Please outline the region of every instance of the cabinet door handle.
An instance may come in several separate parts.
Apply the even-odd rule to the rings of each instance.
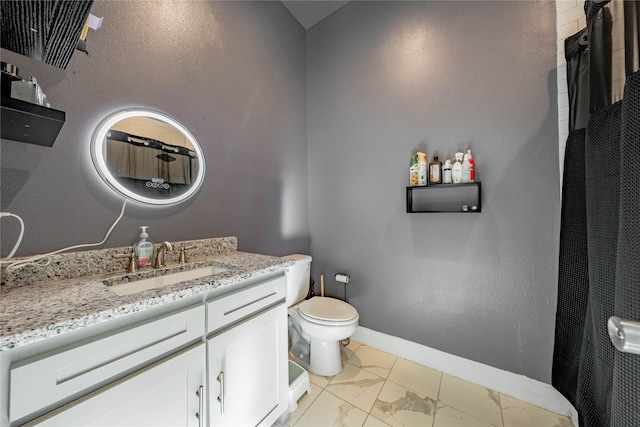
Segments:
[[[196,417],[198,418],[198,427],[203,427],[203,414],[204,416],[203,409],[204,400],[203,395],[203,385],[200,385],[196,394],[197,395],[199,400],[198,409],[198,413],[196,413]]]
[[[220,393],[218,397],[218,401],[220,402],[220,413],[224,415],[224,373],[222,370],[217,378],[217,379],[220,383]]]

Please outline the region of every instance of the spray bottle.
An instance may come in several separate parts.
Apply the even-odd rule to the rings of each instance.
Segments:
[[[467,158],[470,164],[470,168],[469,172],[470,182],[475,182],[475,166],[473,158],[471,153],[471,149],[467,149]]]
[[[466,153],[464,155],[464,159],[462,163],[462,181],[463,183],[467,183],[471,182],[470,174],[471,164]]]

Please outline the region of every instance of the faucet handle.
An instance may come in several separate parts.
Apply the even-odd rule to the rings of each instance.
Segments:
[[[111,256],[114,258],[129,258],[129,261],[127,267],[127,273],[132,273],[137,271],[137,265],[135,251],[134,253],[133,251],[128,254],[115,254]]]
[[[193,245],[191,246],[186,246],[188,247],[182,246],[180,249],[179,259],[178,262],[182,264],[184,264],[188,262],[186,256],[186,251],[189,250],[197,248],[197,246]]]

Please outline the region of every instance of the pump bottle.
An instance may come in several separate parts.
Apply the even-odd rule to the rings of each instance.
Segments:
[[[141,232],[139,240],[134,244],[134,252],[137,258],[138,266],[143,267],[151,264],[153,258],[154,252],[154,244],[149,238],[147,231],[148,226],[140,226]]]

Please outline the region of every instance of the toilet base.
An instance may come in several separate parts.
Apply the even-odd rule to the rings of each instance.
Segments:
[[[311,341],[309,371],[315,374],[323,376],[331,376],[336,375],[342,371],[342,364],[339,341],[325,341],[312,338]]]

